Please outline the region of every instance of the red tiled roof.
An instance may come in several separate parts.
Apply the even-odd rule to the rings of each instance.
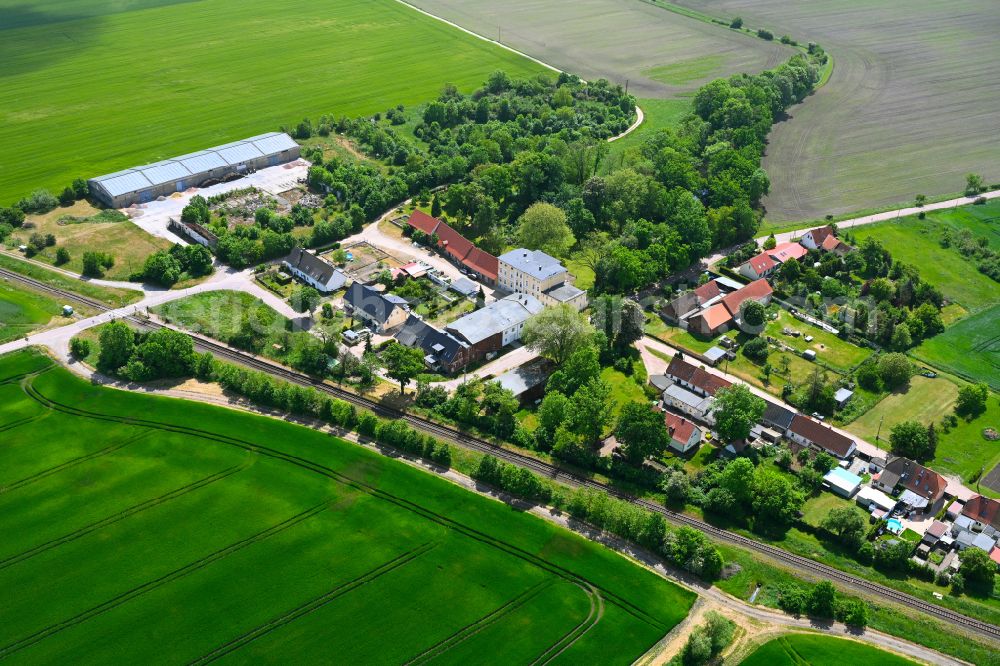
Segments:
[[[790,259],[799,259],[807,254],[807,250],[801,244],[794,242],[785,242],[776,245],[772,250],[767,251],[767,254],[780,263],[784,263]]]
[[[824,250],[829,251],[834,251],[841,248],[847,248],[846,244],[845,244],[833,235],[829,235],[822,243],[820,247]]]
[[[743,302],[750,299],[761,301],[773,293],[771,286],[765,279],[759,279],[726,296],[722,299],[722,303],[733,316],[737,315]]]
[[[714,279],[693,290],[700,303],[704,303],[713,298],[719,296],[721,292],[717,282]]]
[[[789,430],[822,448],[843,458],[847,456],[854,442],[849,438],[835,431],[831,428],[800,414],[796,414],[792,421]]]
[[[816,228],[808,231],[805,233],[810,235],[817,246],[822,245],[827,238],[833,235],[833,230],[831,226],[827,225],[827,226]]]
[[[705,392],[708,396],[714,396],[719,389],[731,386],[731,382],[698,367],[689,382],[689,383]]]
[[[991,525],[996,528],[1000,529],[1000,501],[984,497],[980,495],[975,495],[967,501],[962,510],[962,515],[966,516],[980,523]]]
[[[445,252],[459,261],[463,260],[474,247],[472,243],[446,223],[442,222],[438,227],[436,232],[439,239],[439,246],[443,248]]]
[[[746,263],[750,265],[757,276],[761,275],[774,268],[778,265],[776,261],[769,256],[765,251],[748,260]]]
[[[666,372],[667,375],[675,377],[683,381],[689,382],[691,378],[698,368],[695,366],[680,358],[675,357],[671,359]]]
[[[428,235],[433,235],[441,221],[417,209],[416,208],[411,214],[407,221],[410,226],[423,232]]]
[[[940,474],[915,463],[911,472],[905,479],[901,479],[902,485],[909,490],[934,502],[944,494],[947,482]]]
[[[664,413],[664,418],[667,429],[672,438],[687,445],[697,427],[692,422],[683,417],[668,411]]]
[[[498,276],[498,258],[478,248],[473,247],[466,258],[463,260],[463,264],[475,271],[495,281]]]
[[[999,565],[1000,563],[1000,547],[994,547],[990,553],[990,558]]]
[[[722,325],[727,323],[732,319],[732,315],[725,305],[725,298],[723,301],[714,305],[698,314],[697,317],[701,317],[707,323],[707,328],[714,331]]]

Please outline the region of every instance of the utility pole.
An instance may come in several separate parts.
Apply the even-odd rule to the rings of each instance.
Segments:
[[[629,79],[626,79],[625,90],[625,94],[628,95]]]
[[[880,418],[879,426],[878,426],[876,438],[876,447],[880,450],[879,442],[880,438],[880,433],[881,429],[884,419],[884,413]]]

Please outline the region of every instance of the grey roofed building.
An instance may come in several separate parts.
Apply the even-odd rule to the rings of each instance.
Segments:
[[[719,360],[725,357],[727,352],[723,349],[717,346],[713,346],[703,354],[704,358],[713,366],[717,364]]]
[[[376,325],[377,331],[383,328],[391,328],[404,323],[408,307],[389,299],[381,293],[371,287],[356,281],[348,288],[343,300],[351,313],[371,322]]]
[[[447,330],[458,335],[470,344],[476,344],[498,334],[502,334],[523,325],[526,320],[544,309],[543,304],[533,297],[525,294],[512,294],[460,318],[448,325]],[[515,339],[519,339],[519,333]]]
[[[648,380],[651,385],[661,393],[674,383],[666,375],[659,374],[657,375],[650,375]]]
[[[543,392],[545,384],[551,372],[551,364],[543,359],[528,363],[512,369],[500,375],[495,380],[505,389],[509,391],[520,400],[525,401]]]
[[[104,204],[118,208],[148,201],[209,182],[294,160],[300,156],[300,147],[288,134],[271,132],[189,154],[92,178],[88,181],[92,194]]]
[[[562,284],[543,292],[552,299],[561,303],[569,303],[586,292],[569,283],[562,283]]]
[[[840,388],[834,393],[834,398],[838,406],[843,407],[849,399],[853,396],[854,392],[849,389],[845,388]]]
[[[347,275],[324,260],[300,247],[295,247],[284,262],[288,270],[318,290],[327,293],[334,291],[343,287],[347,280]]]
[[[664,392],[664,397],[669,397],[681,403],[683,403],[693,408],[697,408],[705,399],[705,398],[686,389],[676,384],[671,384]]]
[[[479,287],[475,283],[468,279],[463,277],[456,280],[450,283],[449,288],[459,294],[467,297],[475,295],[478,291]]]
[[[765,424],[778,430],[783,433],[789,428],[795,415],[795,412],[769,400],[765,400],[766,406],[762,419]]]
[[[514,249],[500,256],[498,260],[506,263],[516,269],[526,273],[537,280],[543,280],[566,271],[565,267],[561,264],[559,260],[539,250]]]
[[[410,314],[404,324],[394,336],[397,341],[405,346],[419,348],[425,352],[424,363],[433,368],[440,367],[450,372],[465,362],[468,346],[453,336],[430,325],[414,314]]]
[[[997,543],[994,539],[984,534],[977,534],[972,542],[973,546],[981,549],[988,553],[990,553]]]

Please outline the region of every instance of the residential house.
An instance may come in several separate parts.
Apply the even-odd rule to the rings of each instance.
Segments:
[[[662,397],[664,406],[681,412],[692,418],[710,425],[714,425],[715,419],[713,414],[714,398],[701,396],[688,390],[674,383],[663,392]]]
[[[897,501],[879,490],[871,486],[862,486],[855,497],[855,501],[861,506],[871,511],[878,510],[885,512],[890,512],[896,506]]]
[[[925,514],[935,514],[943,507],[945,491],[947,483],[943,476],[911,460],[900,457],[894,457],[889,460],[881,473],[871,482],[874,487],[890,494],[898,487],[903,489],[899,499],[913,509],[923,509]]]
[[[696,424],[682,416],[666,411],[664,415],[665,424],[668,432],[671,438],[670,447],[681,453],[686,453],[699,445],[702,439],[702,431]]]
[[[836,237],[832,235],[828,235],[823,241],[821,245],[821,249],[828,252],[832,252],[841,256],[845,255],[853,250],[853,248]]]
[[[743,303],[749,300],[755,300],[766,306],[770,303],[774,291],[766,279],[758,279],[721,298],[721,301],[702,311],[688,319],[688,329],[705,337],[713,337],[739,324],[740,309]]]
[[[822,450],[840,459],[849,459],[856,450],[856,444],[852,439],[815,420],[800,414],[795,414],[786,434],[791,440],[801,445],[812,447]]]
[[[734,323],[732,314],[721,301],[701,311],[687,319],[687,329],[705,338],[712,338],[729,330]]]
[[[542,303],[533,296],[515,293],[491,303],[482,308],[454,321],[445,328],[447,332],[470,346],[471,360],[475,361],[485,357],[520,339],[524,324],[528,318],[544,309]]]
[[[478,248],[448,224],[421,211],[415,209],[406,221],[409,226],[424,233],[429,237],[436,236],[438,249],[454,262],[480,275],[484,281],[490,284],[495,284],[498,276],[497,258],[490,254]]]
[[[970,521],[970,531],[982,533],[992,537],[1000,535],[1000,501],[979,495],[975,495],[967,501],[962,509],[961,514]]]
[[[718,301],[722,294],[717,280],[712,280],[692,290],[686,291],[671,300],[662,310],[663,317],[670,323],[687,329],[687,318],[697,313],[700,309],[708,307]]]
[[[498,286],[510,292],[528,294],[538,299],[547,307],[566,303],[571,305],[579,311],[585,308],[587,304],[586,293],[568,282],[570,275],[567,269],[555,258],[541,251],[519,248],[508,252],[498,257]]]
[[[330,293],[343,287],[346,283],[348,278],[344,272],[317,256],[300,247],[295,247],[283,263],[290,273],[322,293]]]
[[[469,346],[453,336],[430,325],[416,315],[410,314],[398,332],[394,336],[399,343],[409,347],[419,348],[425,352],[424,360],[426,365],[433,370],[442,371],[449,374],[456,372],[466,366],[469,360]]]
[[[405,300],[391,294],[385,295],[369,286],[356,281],[348,288],[344,298],[345,309],[351,316],[364,320],[376,332],[388,331],[405,323],[410,313],[408,305]]]
[[[665,372],[665,376],[681,386],[703,397],[712,396],[720,389],[732,385],[728,381],[680,358],[674,356]]]
[[[770,277],[777,269],[780,265],[780,262],[774,260],[766,250],[751,258],[739,266],[738,272],[751,280],[755,280]]]
[[[948,526],[944,523],[938,520],[934,520],[930,526],[925,531],[921,539],[923,543],[933,546],[947,534],[948,530]]]
[[[812,250],[820,249],[826,239],[834,235],[832,226],[827,225],[822,227],[812,229],[805,232],[799,239],[800,244],[806,248]]]
[[[793,411],[776,403],[765,399],[766,407],[762,419],[763,424],[779,432],[783,435],[787,432],[791,425],[793,419],[797,414]]]
[[[796,242],[783,242],[775,246],[775,248],[766,251],[769,256],[777,262],[782,264],[791,259],[799,260],[806,255],[808,251],[800,244]]]

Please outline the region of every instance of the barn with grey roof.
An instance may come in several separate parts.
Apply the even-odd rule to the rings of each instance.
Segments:
[[[193,187],[197,187],[297,159],[300,155],[300,146],[286,133],[272,132],[178,157],[93,178],[88,181],[91,193],[104,204],[116,208],[126,207],[136,203],[143,203]]]

